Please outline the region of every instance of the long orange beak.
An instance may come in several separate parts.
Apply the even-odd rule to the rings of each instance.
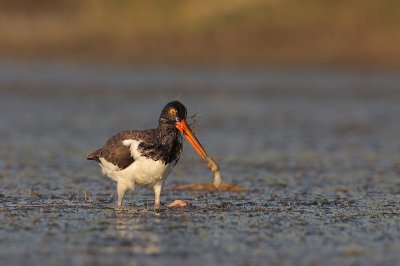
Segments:
[[[184,119],[179,122],[176,122],[176,127],[185,137],[195,150],[204,160],[208,157],[206,152],[198,140],[194,135]]]

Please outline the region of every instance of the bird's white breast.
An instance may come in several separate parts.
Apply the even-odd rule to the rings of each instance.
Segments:
[[[118,182],[122,181],[128,185],[128,186],[132,187],[136,184],[141,184],[145,185],[154,183],[158,181],[166,178],[172,169],[172,164],[164,164],[161,160],[155,161],[150,158],[143,157],[138,150],[138,148],[140,141],[130,139],[128,140],[124,140],[123,144],[129,147],[132,156],[134,161],[131,165],[124,169],[121,169],[109,162],[103,158],[100,158],[102,165],[102,169],[103,173]]]

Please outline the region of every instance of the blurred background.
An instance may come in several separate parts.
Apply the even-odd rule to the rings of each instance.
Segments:
[[[1,0],[0,5],[0,55],[4,58],[33,59],[62,59],[70,61],[92,60],[105,62],[146,63],[201,64],[292,66],[329,66],[386,67],[398,67],[400,63],[400,15],[400,2],[395,0],[353,0],[349,1],[311,0],[299,1],[271,0],[163,1],[115,1],[105,0],[65,1],[61,0],[15,1]]]
[[[180,265],[260,265],[269,262],[274,265],[394,265],[400,261],[400,140],[400,0],[247,0],[159,1],[97,0],[73,1],[51,0],[0,1],[0,264],[9,265],[84,265],[88,264],[151,265],[175,264]],[[162,198],[164,205],[175,199],[186,199],[193,208],[155,213],[147,208],[153,204],[153,195],[150,189],[139,188],[125,196],[127,211],[115,211],[115,183],[102,176],[96,163],[85,161],[86,153],[98,148],[113,134],[126,129],[155,128],[163,105],[178,98],[186,105],[192,126],[203,145],[220,165],[224,182],[237,184],[249,190],[244,193],[223,193],[176,191],[175,185],[210,182],[213,175],[190,146],[185,144],[183,156],[166,182]]]

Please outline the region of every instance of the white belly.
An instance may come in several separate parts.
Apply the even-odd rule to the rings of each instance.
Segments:
[[[144,185],[150,185],[155,183],[166,178],[169,174],[171,172],[173,163],[168,164],[164,164],[161,160],[155,161],[149,158],[144,157],[140,156],[140,154],[137,149],[139,142],[135,140],[127,140],[123,142],[126,146],[130,146],[131,153],[135,161],[131,165],[126,168],[122,170],[113,164],[107,161],[103,158],[100,158],[102,171],[105,175],[118,182],[122,182],[131,188],[135,186],[135,184]]]

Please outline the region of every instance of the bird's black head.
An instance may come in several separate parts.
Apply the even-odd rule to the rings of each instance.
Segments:
[[[178,101],[172,101],[167,104],[163,109],[161,113],[159,122],[161,126],[165,126],[169,127],[169,124],[173,124],[178,131],[184,136],[202,158],[205,159],[208,157],[206,152],[196,137],[193,133],[188,124],[186,123],[187,111],[186,107]]]
[[[160,123],[172,123],[179,122],[186,119],[187,114],[187,110],[185,106],[181,103],[178,101],[172,101],[167,104],[163,109],[160,116]]]

